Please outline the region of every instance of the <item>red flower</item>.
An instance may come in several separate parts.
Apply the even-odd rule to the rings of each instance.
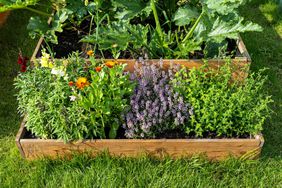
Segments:
[[[20,71],[22,72],[26,72],[27,67],[27,63],[29,59],[28,57],[23,57],[21,52],[19,52],[18,57],[17,63],[20,65],[21,65],[21,67]]]
[[[26,72],[27,66],[22,65],[20,71],[22,72]]]
[[[71,87],[74,86],[74,82],[72,81],[71,81],[67,84]]]
[[[95,68],[96,72],[100,72],[102,69],[103,68],[99,66]]]

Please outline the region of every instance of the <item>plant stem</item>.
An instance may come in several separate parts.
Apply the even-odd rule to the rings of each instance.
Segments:
[[[202,11],[202,12],[194,24],[189,32],[183,40],[182,42],[184,42],[190,38],[191,38],[194,31],[198,25],[201,19],[204,14],[204,11]]]
[[[54,59],[54,54],[50,46],[46,40],[44,36],[43,39],[47,47],[47,49],[51,56],[52,60]]]
[[[94,18],[94,15],[92,15],[91,18],[89,30],[88,36],[90,36],[92,30],[92,26]],[[87,43],[86,46],[86,50],[88,50],[89,43]],[[95,53],[95,48],[94,51]]]
[[[51,17],[52,15],[44,12],[42,11],[37,10],[29,7],[25,7],[23,8],[32,12],[34,12],[43,16]]]
[[[161,39],[163,39],[163,35],[159,20],[155,4],[155,0],[151,0],[150,2],[151,8],[153,12],[154,17],[156,25],[156,29],[158,34]]]

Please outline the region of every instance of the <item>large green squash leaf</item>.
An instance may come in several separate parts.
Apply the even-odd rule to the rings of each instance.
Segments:
[[[137,25],[132,25],[122,22],[114,22],[104,27],[100,28],[99,31],[99,35],[96,36],[96,33],[93,34],[85,37],[80,41],[94,44],[98,44],[100,50],[106,50],[114,48],[118,50],[125,50],[127,49],[129,44],[133,45],[135,49],[141,48],[143,43],[147,43],[147,38],[148,28],[147,26],[143,26],[139,24]]]
[[[188,6],[181,7],[177,10],[173,17],[173,21],[174,21],[176,25],[181,26],[187,25],[191,23],[192,20],[197,18],[199,15],[199,14],[196,8],[191,7],[187,5]]]
[[[209,10],[209,12],[215,12],[222,15],[228,15],[228,14],[233,12],[237,10],[239,6],[243,5],[246,1],[247,0],[201,0],[201,1]]]
[[[233,39],[237,39],[238,37],[238,33],[242,33],[250,31],[262,31],[262,27],[257,24],[251,22],[247,22],[243,23],[244,19],[242,18],[240,18],[236,24],[224,21],[219,18],[217,18],[213,25],[213,27],[211,31],[208,35],[210,37],[216,42],[220,42],[227,38]]]
[[[56,44],[58,43],[57,39],[56,32],[62,32],[63,30],[63,23],[67,20],[69,15],[73,12],[67,9],[60,9],[62,10],[58,10],[54,16],[50,26],[48,24],[46,20],[42,21],[42,19],[38,17],[31,17],[28,24],[27,29],[30,30],[30,36],[33,38],[37,37],[35,36],[43,37],[48,41],[52,42],[52,43]]]
[[[115,16],[115,18],[119,19],[120,20],[129,20],[141,14],[145,14],[147,17],[151,12],[150,2],[145,2],[141,0],[112,0],[112,3],[114,7],[117,12]]]

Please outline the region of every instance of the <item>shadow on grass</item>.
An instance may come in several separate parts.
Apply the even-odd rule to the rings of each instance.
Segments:
[[[251,71],[257,72],[256,71],[263,68],[267,68],[266,73],[270,81],[266,84],[265,89],[270,96],[271,94],[274,101],[271,107],[274,112],[270,120],[265,123],[263,133],[265,140],[265,144],[263,148],[263,157],[271,158],[278,156],[282,156],[282,86],[282,38],[281,40],[282,32],[282,12],[279,11],[276,1],[256,0],[242,8],[241,12],[247,19],[259,24],[264,28],[263,32],[243,34],[243,38],[248,50],[251,55],[252,59]]]
[[[11,135],[15,135],[19,127],[19,116],[17,113],[17,104],[15,96],[16,92],[13,85],[14,80],[20,67],[17,63],[18,52],[20,48],[25,56],[30,56],[34,48],[35,48],[36,40],[31,40],[29,36],[26,27],[28,23],[28,19],[31,15],[31,13],[23,10],[18,10],[11,13],[8,19],[6,24],[0,30],[0,138]]]

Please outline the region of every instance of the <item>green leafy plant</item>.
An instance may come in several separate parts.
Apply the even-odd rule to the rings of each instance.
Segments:
[[[87,62],[79,57],[78,53],[72,55],[68,58],[64,60],[54,60],[50,58],[50,55],[43,51],[43,55],[39,62],[36,62],[33,68],[28,68],[26,72],[21,74],[16,78],[15,85],[18,90],[17,98],[19,103],[18,109],[21,115],[25,116],[27,129],[31,131],[36,136],[42,138],[51,138],[62,139],[66,141],[89,138],[107,138],[105,137],[115,138],[119,127],[121,123],[120,113],[126,108],[129,99],[128,95],[133,91],[134,83],[128,80],[128,75],[123,73],[125,67],[121,65],[116,65],[112,67],[112,63],[107,62],[103,67],[95,67],[100,63],[95,61],[91,62]]]
[[[82,42],[93,44],[94,52],[99,51],[103,58],[105,52],[110,51],[113,58],[118,58],[130,52],[131,56],[136,57],[143,56],[147,53],[150,58],[189,58],[194,52],[203,51],[206,57],[214,57],[226,50],[228,41],[225,39],[237,39],[239,33],[251,31],[260,31],[263,29],[256,24],[244,20],[238,13],[238,8],[245,4],[246,0],[197,0],[187,1],[165,0],[99,0],[88,1],[78,0],[58,0],[60,1],[49,0],[55,12],[54,15],[30,8],[30,6],[38,3],[38,0],[20,0],[14,1],[10,0],[4,2],[3,10],[24,8],[52,18],[50,24],[39,17],[32,17],[27,28],[31,30],[30,37],[43,36],[46,42],[50,42],[58,44],[57,33],[67,30],[73,31],[77,33]]]
[[[44,38],[46,42],[51,42],[58,45],[57,33],[62,32],[64,27],[72,27],[72,25],[78,26],[86,14],[89,7],[85,5],[83,1],[69,0],[49,0],[46,2],[44,2],[44,6],[48,7],[44,9],[48,11],[46,12],[31,7],[40,4],[40,0],[3,0],[1,2],[2,6],[0,6],[0,13],[8,10],[25,9],[36,13],[39,15],[30,18],[29,23],[27,27],[30,31],[30,35],[33,39],[37,36]],[[49,24],[47,21],[48,18],[51,18],[51,22]],[[56,12],[53,15],[52,12]]]
[[[262,130],[262,126],[266,119],[270,115],[270,111],[268,104],[272,102],[271,97],[266,95],[263,91],[263,86],[267,78],[263,76],[261,72],[257,74],[252,74],[242,82],[238,81],[232,79],[232,66],[228,63],[217,70],[210,70],[206,67],[199,69],[193,69],[190,71],[183,69],[177,74],[174,80],[175,89],[184,95],[186,101],[192,105],[194,114],[191,117],[190,124],[187,124],[186,131],[189,134],[195,134],[196,136],[203,137],[211,136],[236,137],[252,135],[256,135]]]
[[[149,54],[151,58],[157,58],[161,57],[168,58],[189,58],[189,53],[193,53],[203,49],[206,56],[212,57],[219,54],[220,49],[227,47],[227,43],[226,38],[233,39],[238,39],[238,34],[250,31],[260,31],[263,29],[256,24],[249,22],[245,22],[243,17],[238,14],[238,8],[246,3],[244,0],[226,0],[196,0],[177,3],[176,1],[158,0],[154,0],[146,1],[142,0],[132,1],[117,0],[112,2],[114,9],[114,18],[118,18],[119,22],[113,19],[109,20],[102,30],[85,37],[81,41],[95,44],[102,50],[111,49],[115,46],[120,46],[114,49],[120,51],[128,50],[133,54],[139,56],[145,50]],[[131,27],[137,24],[140,30],[145,32],[135,32]],[[118,35],[122,36],[121,39],[122,43],[119,42],[115,45],[115,40]],[[147,40],[135,40],[140,38],[143,38]],[[113,56],[117,59],[117,54]],[[146,35],[147,37],[141,37]],[[216,50],[213,49],[215,46]]]
[[[121,115],[129,105],[129,98],[133,91],[134,87],[134,83],[129,80],[129,75],[124,73],[124,69],[126,65],[115,65],[112,67],[110,66],[98,67],[98,71],[90,70],[91,82],[89,86],[82,91],[81,99],[79,102],[85,110],[85,114],[80,114],[89,118],[93,127],[98,127],[97,134],[95,131],[93,135],[101,135],[98,137],[105,138],[116,138],[118,129],[122,123],[122,119]],[[107,62],[106,64],[113,63],[114,62]]]

